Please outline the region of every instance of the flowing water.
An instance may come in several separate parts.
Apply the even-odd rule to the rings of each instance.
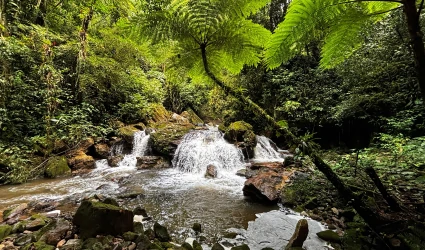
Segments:
[[[75,210],[76,206],[75,201],[91,195],[98,194],[115,197],[120,194],[128,192],[143,192],[143,196],[133,199],[119,201],[123,206],[131,209],[137,206],[144,206],[149,214],[155,220],[169,227],[170,231],[177,235],[182,234],[196,222],[203,224],[203,230],[207,237],[215,237],[221,234],[228,228],[246,228],[249,221],[255,220],[255,214],[268,211],[277,208],[254,203],[244,198],[242,189],[245,178],[234,175],[236,171],[245,167],[242,153],[233,145],[226,142],[223,138],[222,133],[214,129],[189,132],[177,149],[173,161],[173,168],[158,170],[136,170],[136,157],[150,154],[150,150],[148,146],[149,136],[143,131],[135,134],[133,151],[124,157],[117,168],[109,167],[106,160],[96,161],[96,168],[89,174],[67,178],[49,180],[43,179],[16,186],[0,186],[0,211],[13,204],[32,201],[53,200],[61,201],[63,207],[68,206]],[[283,160],[267,138],[258,137],[259,145],[256,150],[256,159],[267,160],[265,159]],[[214,179],[206,179],[204,175],[206,167],[211,164],[218,169],[218,177]],[[116,155],[122,153],[122,146],[115,146],[110,153]]]

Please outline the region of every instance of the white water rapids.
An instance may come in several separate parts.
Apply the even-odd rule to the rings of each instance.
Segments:
[[[0,211],[13,204],[32,201],[55,200],[61,203],[60,210],[67,206],[71,212],[77,206],[76,202],[85,197],[97,194],[114,197],[127,192],[141,192],[145,195],[134,199],[117,199],[124,208],[132,209],[137,206],[144,206],[151,217],[168,227],[170,231],[179,234],[192,226],[194,222],[202,223],[204,233],[211,238],[221,234],[227,228],[246,228],[249,221],[254,220],[257,213],[266,212],[276,208],[251,202],[243,197],[242,188],[246,179],[235,174],[237,170],[244,169],[247,163],[244,161],[242,152],[238,148],[224,140],[222,133],[214,128],[207,130],[192,131],[185,136],[176,150],[172,168],[167,169],[137,170],[136,164],[138,157],[152,154],[149,145],[150,136],[143,131],[137,132],[134,137],[133,148],[115,168],[109,166],[106,160],[96,161],[96,168],[88,174],[66,178],[52,179],[42,179],[16,186],[0,186]],[[258,135],[254,161],[283,161],[282,157],[270,140]],[[213,179],[206,179],[204,175],[208,164],[214,165],[218,172],[218,177]],[[123,144],[117,144],[111,148],[111,156],[122,155],[124,148]]]

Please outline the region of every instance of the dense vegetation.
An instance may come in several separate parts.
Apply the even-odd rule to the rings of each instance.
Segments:
[[[178,114],[190,108],[205,120],[226,125],[241,119],[252,124],[256,132],[271,136],[280,145],[296,149],[297,143],[287,138],[298,138],[314,149],[313,162],[319,147],[340,154],[327,160],[338,170],[350,168],[355,155],[355,166],[365,167],[374,166],[385,171],[396,168],[421,172],[414,183],[424,183],[422,172],[425,162],[423,152],[425,125],[424,109],[425,87],[425,56],[421,30],[423,1],[405,0],[401,1],[277,0],[268,1],[224,0],[173,1],[167,0],[126,1],[102,0],[94,1],[0,0],[0,183],[21,183],[38,175],[45,159],[61,153],[65,150],[73,147],[88,136],[100,139],[113,136],[121,121],[126,124],[149,121],[156,107],[161,105]],[[309,155],[310,148],[299,155]],[[395,178],[387,178],[391,186]]]

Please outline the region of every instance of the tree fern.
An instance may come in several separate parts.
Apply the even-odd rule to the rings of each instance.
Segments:
[[[175,52],[176,56],[174,64],[186,67],[192,75],[205,74],[201,53],[201,46],[205,46],[207,51],[209,67],[214,74],[219,74],[224,69],[232,73],[238,73],[245,64],[256,65],[260,60],[261,51],[271,33],[263,27],[250,21],[246,18],[269,2],[265,0],[236,0],[232,1],[220,0],[173,0],[170,4],[160,10],[148,13],[143,13],[134,20],[138,25],[138,33],[151,37],[156,42],[164,40],[173,40],[179,42]]]
[[[306,45],[312,41],[317,40],[322,41],[321,66],[325,68],[333,67],[341,62],[357,49],[362,40],[361,33],[368,24],[381,20],[389,11],[401,5],[397,2],[375,1],[366,2],[359,1],[331,0],[294,0],[290,5],[284,21],[279,24],[266,47],[266,62],[270,68],[274,68],[293,57]]]

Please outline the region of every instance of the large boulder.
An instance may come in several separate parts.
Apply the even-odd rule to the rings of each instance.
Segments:
[[[136,166],[138,170],[147,169],[156,169],[167,168],[171,166],[169,161],[160,156],[143,156],[141,157],[137,157],[137,159]]]
[[[54,178],[63,176],[67,176],[71,174],[71,170],[68,165],[67,160],[65,156],[56,156],[49,159],[46,165],[44,175],[49,178]]]
[[[272,169],[262,169],[258,174],[248,179],[245,183],[243,189],[244,196],[248,196],[260,201],[269,202],[277,202],[279,198],[280,193],[284,187],[290,181],[290,177],[293,173],[292,169],[287,171],[283,170],[276,171]]]
[[[161,123],[155,124],[156,132],[151,134],[152,149],[155,153],[166,156],[172,158],[174,155],[174,153],[181,141],[183,136],[196,126],[190,123],[184,124],[179,124],[167,122],[165,123]]]
[[[78,151],[67,157],[69,158],[68,159],[68,165],[71,167],[72,171],[78,171],[94,169],[95,167],[95,161],[93,157],[86,154],[86,153],[82,151]]]
[[[163,226],[158,223],[155,223],[154,226],[154,230],[155,236],[159,241],[163,242],[167,242],[171,240],[171,238],[166,227]]]
[[[82,202],[74,216],[73,222],[79,229],[81,238],[86,239],[100,234],[103,235],[121,235],[126,232],[133,231],[133,212],[119,207],[94,201],[86,200]]]
[[[225,131],[224,138],[228,141],[236,144],[240,148],[241,148],[245,158],[249,159],[254,157],[254,150],[257,144],[257,140],[254,132],[253,131],[253,127],[249,124],[243,121],[238,121],[231,124],[227,127]]]
[[[172,123],[173,122],[180,124],[185,124],[190,123],[188,119],[182,116],[175,113],[174,112],[171,116]]]

